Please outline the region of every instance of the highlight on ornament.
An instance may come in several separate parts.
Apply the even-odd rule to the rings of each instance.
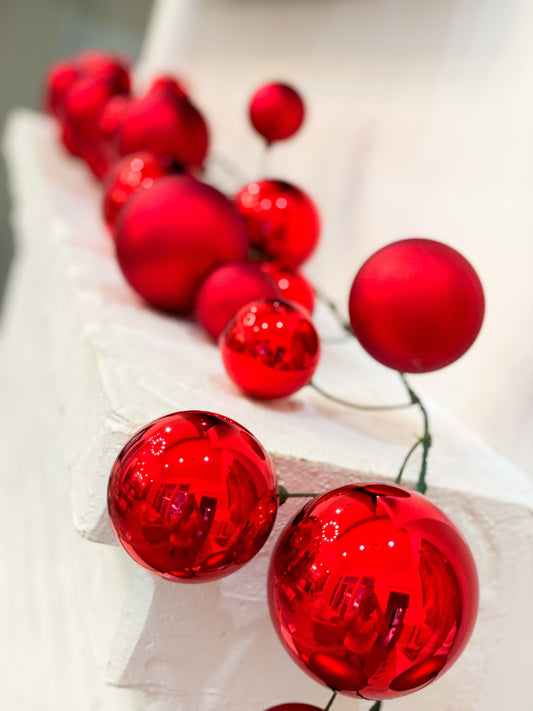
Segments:
[[[162,417],[144,427],[127,443],[117,458],[110,475],[108,490],[108,508],[112,526],[120,543],[134,560],[152,572],[170,580],[194,583],[214,580],[234,572],[254,557],[266,541],[273,527],[278,505],[277,484],[268,455],[253,434],[232,419],[206,411],[184,411]]]

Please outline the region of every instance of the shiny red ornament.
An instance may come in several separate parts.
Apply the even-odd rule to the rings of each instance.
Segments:
[[[63,101],[66,94],[79,76],[79,72],[74,63],[67,61],[60,61],[52,66],[47,75],[45,82],[45,106],[47,111],[57,117],[60,113]]]
[[[264,180],[248,184],[239,192],[235,199],[236,206],[245,219],[251,244],[265,256],[292,268],[297,267],[311,256],[317,245],[320,233],[320,219],[318,211],[312,199],[301,189],[287,182],[275,180]]]
[[[121,211],[116,224],[115,240],[119,264],[127,281],[147,302],[160,309],[180,313],[188,313],[192,310],[199,287],[210,272],[223,263],[245,261],[247,254],[247,240],[243,221],[231,201],[214,188],[186,175],[159,178],[150,189],[139,192],[131,197]]]
[[[132,101],[125,114],[117,132],[118,150],[123,155],[142,150],[147,150],[159,156],[164,156],[184,167],[196,167],[201,166],[207,155],[209,139],[207,125],[204,118],[197,108],[188,98],[169,90],[158,90]]]
[[[283,644],[295,661],[313,678],[342,693],[367,699],[386,699],[404,695],[425,686],[451,666],[466,645],[474,627],[478,604],[478,579],[472,554],[458,530],[442,511],[421,495],[396,486],[377,484],[343,486],[309,502],[282,532],[271,561],[268,585],[272,620]]]
[[[304,121],[305,113],[304,103],[299,93],[291,86],[281,83],[269,83],[260,87],[254,92],[249,105],[249,114],[251,122],[256,131],[269,143],[290,138],[298,131]]]
[[[294,304],[275,300],[264,300],[250,303],[239,311],[220,337],[220,346],[223,362],[228,375],[246,394],[259,399],[268,399],[284,397],[292,394],[309,383],[318,364],[320,353],[320,344],[317,332],[307,312]]]
[[[279,293],[272,280],[267,277],[257,265],[250,263],[237,263],[224,265],[213,271],[203,283],[198,292],[195,309],[197,318],[200,324],[211,337],[216,341],[224,328],[240,309],[252,301],[279,297]]]
[[[109,228],[113,232],[118,215],[127,200],[136,192],[151,188],[156,180],[167,175],[167,171],[162,167],[157,157],[147,152],[138,152],[121,158],[115,165],[106,178],[104,188],[103,211],[104,218]]]
[[[111,97],[104,106],[98,120],[98,127],[101,138],[112,146],[118,157],[118,152],[115,147],[117,129],[132,99],[129,95],[123,94],[118,94]]]
[[[350,320],[355,336],[371,356],[388,367],[404,372],[419,373],[433,371],[449,365],[465,353],[474,342],[482,326],[485,306],[483,290],[479,277],[469,262],[456,250],[438,241],[420,238],[411,238],[392,243],[378,251],[365,262],[354,279],[349,299]]]
[[[315,297],[314,289],[308,280],[299,272],[274,262],[259,262],[259,266],[264,273],[272,279],[278,290],[282,300],[296,303],[304,308],[310,313],[314,311]]]
[[[184,582],[206,582],[232,573],[251,559],[261,548],[271,532],[277,511],[277,485],[268,456],[262,446],[250,432],[235,421],[217,414],[199,411],[184,411],[164,416],[147,425],[130,440],[119,455],[111,472],[108,489],[108,508],[113,528],[120,542],[132,558],[149,570],[167,579]]]

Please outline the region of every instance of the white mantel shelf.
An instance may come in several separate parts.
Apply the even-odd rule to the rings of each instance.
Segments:
[[[100,191],[82,167],[64,154],[55,139],[55,127],[46,117],[21,111],[11,118],[5,141],[12,186],[17,251],[3,316],[0,358],[2,390],[3,473],[6,573],[2,581],[3,641],[1,645],[1,707],[23,711],[76,708],[82,711],[135,711],[258,711],[286,700],[323,704],[329,695],[292,664],[271,629],[265,598],[265,573],[273,543],[280,528],[301,504],[292,500],[281,509],[272,539],[254,560],[234,575],[208,585],[180,585],[159,579],[135,565],[115,543],[105,507],[107,480],[115,455],[134,432],[153,418],[176,410],[205,409],[231,416],[252,431],[269,451],[281,482],[290,489],[323,491],[350,481],[390,481],[421,424],[416,412],[365,414],[339,407],[307,389],[289,399],[264,405],[242,397],[225,375],[217,351],[194,323],[158,314],[141,304],[125,283],[113,258],[113,245],[100,217]],[[464,655],[442,679],[417,694],[387,703],[389,711],[500,711],[504,708],[527,710],[530,696],[525,680],[533,663],[533,550],[533,485],[530,478],[496,453],[429,398],[435,447],[431,452],[428,496],[452,518],[469,541],[479,568],[482,602],[476,631]],[[396,375],[373,362],[356,345],[326,346],[317,379],[332,391],[365,402],[397,401],[405,396]],[[335,711],[365,711],[370,704],[343,697],[336,702]],[[334,328],[326,313],[319,310],[316,321],[323,333]],[[405,480],[413,482],[417,466],[413,461]]]

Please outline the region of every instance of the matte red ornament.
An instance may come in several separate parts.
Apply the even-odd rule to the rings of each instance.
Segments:
[[[115,237],[118,261],[124,275],[134,290],[155,307],[183,314],[192,311],[199,287],[210,272],[224,263],[244,261],[247,255],[247,241],[243,221],[231,201],[216,189],[186,175],[159,178],[151,188],[134,194],[124,206],[117,220]]]
[[[139,152],[121,158],[115,165],[106,178],[104,189],[103,210],[104,218],[109,228],[113,232],[118,215],[127,200],[136,192],[151,188],[156,180],[168,174],[161,165],[158,158],[149,152]]]
[[[75,62],[80,74],[103,81],[109,84],[113,92],[119,94],[128,94],[130,91],[130,85],[129,66],[127,60],[121,57],[99,50],[89,50],[79,54],[76,58]]]
[[[279,293],[273,281],[266,276],[258,266],[252,263],[238,263],[223,265],[212,272],[203,283],[199,290],[196,302],[196,315],[200,324],[211,337],[216,341],[224,328],[240,309],[252,301],[279,297]]]
[[[274,141],[287,139],[294,135],[302,125],[305,114],[305,106],[300,94],[291,86],[281,83],[268,83],[258,88],[254,93],[250,101],[249,110],[250,119],[255,130],[269,143]]]
[[[45,106],[47,111],[57,117],[60,113],[64,97],[79,76],[79,72],[73,63],[69,61],[60,61],[52,66],[47,75],[45,85]]]
[[[108,100],[113,96],[113,87],[107,82],[89,77],[83,77],[76,80],[64,97],[61,114],[61,120],[69,126],[81,146],[86,146],[99,140],[100,134],[98,123],[99,116]]]
[[[275,284],[278,290],[282,300],[296,303],[304,308],[310,313],[314,311],[315,295],[313,287],[303,274],[288,267],[279,264],[275,262],[259,262],[259,266],[263,272],[271,278]]]
[[[473,630],[478,606],[478,579],[472,554],[458,530],[442,511],[421,495],[396,486],[376,483],[340,487],[310,501],[283,531],[273,555],[269,572],[269,601],[273,623],[288,653],[313,678],[342,693],[367,699],[386,699],[404,695],[422,687],[439,676],[453,664],[465,646]]]
[[[236,195],[235,202],[238,209],[245,219],[251,244],[265,256],[292,268],[297,267],[311,256],[317,245],[320,233],[320,219],[317,208],[311,198],[301,189],[287,182],[275,180],[264,180],[248,184]]]
[[[207,155],[209,138],[207,125],[203,116],[189,99],[175,92],[167,90],[165,91],[154,91],[131,102],[120,125],[117,134],[119,152],[123,155],[142,150],[146,150],[161,156],[165,156],[185,167],[201,166]]]
[[[372,357],[387,366],[403,372],[419,373],[433,371],[449,365],[465,353],[474,342],[482,326],[485,304],[482,286],[477,274],[469,262],[456,250],[438,241],[420,238],[410,238],[393,243],[379,250],[365,262],[354,279],[349,299],[350,320],[355,336]]]
[[[317,332],[307,312],[295,304],[274,300],[263,300],[250,303],[239,311],[220,337],[220,348],[224,365],[229,376],[246,394],[259,399],[268,399],[284,397],[292,394],[309,383],[318,364],[320,353],[320,345]]]
[[[108,505],[112,526],[120,542],[133,559],[149,570],[167,579],[184,582],[206,582],[232,573],[251,559],[261,548],[271,532],[277,511],[277,485],[268,456],[262,446],[250,432],[235,421],[217,414],[199,411],[184,411],[164,416],[147,425],[128,442],[116,460],[110,476],[108,491]]]

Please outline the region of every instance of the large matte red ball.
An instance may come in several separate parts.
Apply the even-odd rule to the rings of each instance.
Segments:
[[[317,332],[308,313],[295,304],[276,300],[253,301],[239,311],[220,337],[220,346],[223,362],[228,375],[246,394],[259,399],[268,399],[284,397],[292,394],[309,383],[319,362],[320,344]]]
[[[478,608],[478,579],[472,554],[458,530],[442,511],[421,495],[399,487],[380,484],[343,486],[309,502],[284,530],[272,557],[268,581],[270,610],[274,626],[291,658],[313,678],[342,693],[366,699],[386,699],[404,695],[421,688],[439,676],[453,664],[465,646],[473,630]]]
[[[433,371],[449,365],[465,353],[474,342],[482,326],[485,306],[483,290],[479,277],[469,262],[456,250],[438,241],[419,238],[410,238],[393,243],[381,249],[368,259],[356,275],[350,292],[349,305],[350,320],[355,335],[365,349],[377,360],[387,366],[403,372],[419,373]]]
[[[162,157],[167,157],[185,167],[201,166],[207,155],[209,139],[207,125],[203,116],[188,98],[170,90],[157,90],[131,102],[117,131],[118,151],[123,155],[142,150],[146,150]]]
[[[128,282],[148,303],[160,309],[185,314],[192,310],[199,287],[209,273],[224,263],[246,260],[248,245],[243,221],[231,201],[216,189],[185,175],[164,177],[157,180],[150,189],[139,192],[131,197],[121,211],[116,225],[115,240],[119,264]]]
[[[298,131],[304,121],[305,107],[301,96],[293,87],[282,83],[268,83],[258,88],[254,93],[250,101],[249,110],[250,119],[256,131],[270,143],[274,141],[288,139]]]
[[[162,417],[143,428],[126,445],[115,462],[110,477],[108,491],[108,508],[113,528],[120,542],[133,559],[149,570],[167,579],[185,582],[205,582],[228,575],[249,561],[261,548],[271,532],[277,511],[277,485],[268,456],[262,446],[249,431],[236,422],[224,416],[202,411],[184,411]]]
[[[287,266],[294,268],[298,266],[311,256],[317,245],[320,233],[320,219],[318,211],[312,199],[301,189],[287,182],[275,180],[264,180],[247,184],[237,195],[234,202],[245,219],[251,244],[264,255]]]
[[[224,328],[240,309],[252,301],[263,299],[276,298],[280,295],[272,280],[267,277],[257,265],[250,263],[225,264],[211,273],[203,283],[199,290],[196,302],[196,315],[200,324],[211,337],[216,341]]]
[[[279,264],[275,262],[260,262],[259,266],[263,272],[271,278],[279,291],[279,294],[282,300],[296,303],[304,308],[310,313],[314,311],[315,297],[315,293],[313,287],[303,274],[288,267]]]
[[[151,188],[156,180],[168,174],[166,170],[162,167],[158,158],[149,152],[139,152],[121,158],[114,166],[106,178],[104,187],[103,210],[104,218],[109,228],[113,232],[118,215],[127,200],[136,192]]]

